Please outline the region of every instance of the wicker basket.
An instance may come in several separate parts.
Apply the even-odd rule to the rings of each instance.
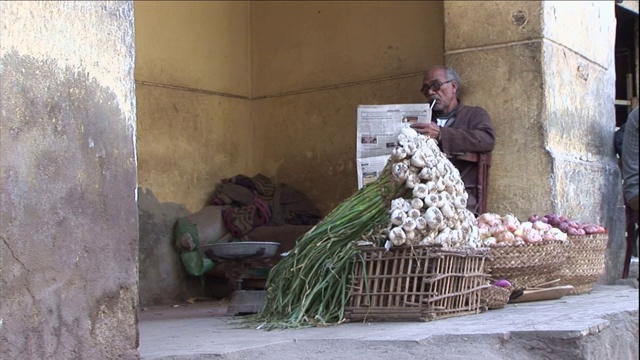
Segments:
[[[476,314],[487,309],[481,305],[481,290],[492,286],[486,283],[487,275],[484,270],[485,262],[490,251],[484,250],[446,250],[430,246],[404,246],[391,248],[388,252],[383,248],[375,248],[363,250],[356,257],[349,300],[345,312],[346,319],[352,321],[420,320],[428,321],[469,314]]]
[[[492,278],[497,279],[505,279],[509,280],[514,288],[522,288],[533,287],[538,284],[551,280],[554,275],[561,267],[565,261],[567,256],[567,242],[559,241],[544,241],[546,242],[532,243],[523,245],[503,246],[492,246],[490,254],[492,260],[488,265],[488,270]]]
[[[552,276],[560,279],[559,285],[571,285],[575,287],[568,295],[575,295],[590,292],[597,281],[604,273],[606,261],[606,254],[609,237],[608,234],[591,234],[593,235],[570,236],[567,249],[567,255],[566,260],[560,268]]]
[[[511,293],[511,289],[507,288],[502,288],[492,285],[490,287],[483,290],[481,295],[482,301],[486,305],[488,309],[498,309],[502,308],[509,302]]]

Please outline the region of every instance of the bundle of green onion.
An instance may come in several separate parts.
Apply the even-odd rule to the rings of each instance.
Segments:
[[[296,245],[287,256],[271,269],[266,283],[267,293],[266,302],[262,311],[248,320],[259,324],[259,328],[270,329],[337,324],[344,321],[344,314],[350,291],[350,280],[357,251],[353,242],[364,239],[375,237],[375,232],[384,229],[389,219],[389,205],[391,200],[404,194],[407,190],[402,184],[392,179],[390,162],[375,181],[362,188],[339,205],[318,224],[298,240]]]

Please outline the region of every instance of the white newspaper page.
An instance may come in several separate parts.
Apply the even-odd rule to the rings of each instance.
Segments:
[[[427,122],[431,120],[431,109],[429,104],[393,104],[389,105],[359,105],[357,113],[357,166],[358,188],[375,181],[386,164],[391,153],[396,145],[398,136],[402,127],[418,122]]]

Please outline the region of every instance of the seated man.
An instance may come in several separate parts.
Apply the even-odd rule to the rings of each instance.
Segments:
[[[436,66],[429,69],[423,80],[422,92],[431,105],[435,100],[431,123],[416,123],[411,126],[419,133],[437,140],[440,148],[450,159],[453,165],[459,170],[469,196],[467,208],[471,211],[477,213],[479,201],[477,194],[478,177],[477,164],[455,159],[456,156],[466,153],[483,153],[493,151],[495,143],[495,134],[491,119],[486,111],[480,107],[463,105],[458,97],[460,88],[460,77],[452,68],[441,66]]]
[[[623,188],[624,198],[633,210],[637,213],[639,209],[639,203],[638,199],[639,189],[638,150],[639,146],[638,133],[638,108],[635,108],[629,115],[625,130],[622,149],[622,164]]]
[[[639,109],[637,106],[629,115],[627,121],[624,125],[624,132],[621,153],[623,188],[623,196],[625,201],[627,241],[627,251],[625,255],[625,262],[623,272],[623,278],[627,278],[629,267],[629,262],[634,248],[638,233],[637,227],[639,212],[639,202],[638,198],[639,192],[639,156],[638,152],[639,146]]]

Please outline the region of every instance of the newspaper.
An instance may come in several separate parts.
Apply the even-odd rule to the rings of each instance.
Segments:
[[[392,151],[396,145],[398,136],[402,127],[418,122],[431,122],[431,109],[429,104],[403,104],[381,105],[359,105],[357,112],[357,136],[356,159],[358,182],[358,188],[375,181],[386,164]]]

